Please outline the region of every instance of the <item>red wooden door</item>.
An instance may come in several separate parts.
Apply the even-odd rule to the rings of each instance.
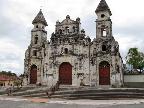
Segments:
[[[72,68],[71,64],[67,63],[62,63],[59,68],[59,80],[61,84],[67,85],[71,85],[72,83]]]
[[[110,85],[110,68],[109,64],[105,62],[106,63],[102,63],[99,68],[99,85]]]
[[[37,80],[37,67],[32,66],[31,68],[30,77],[30,84],[36,84]]]

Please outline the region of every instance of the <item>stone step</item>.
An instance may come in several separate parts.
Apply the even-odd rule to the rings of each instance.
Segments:
[[[75,97],[62,97],[63,99],[70,99],[68,100],[73,99],[73,100],[80,99],[85,99],[98,100],[102,100],[115,99],[144,99],[144,96],[136,96],[122,95],[118,95],[114,96],[89,96]],[[54,97],[57,98],[59,97]],[[61,98],[61,97],[60,97],[60,98]]]
[[[60,89],[54,93],[55,94],[50,97],[52,98],[56,98],[73,99],[102,99],[106,98],[104,99],[121,98],[144,98],[144,89],[138,89],[132,88],[134,89],[120,88],[112,88],[104,89],[100,89],[93,87],[75,87],[69,86],[69,89],[68,87],[67,89],[68,85],[67,87],[65,86],[60,86]],[[13,93],[14,96],[18,96],[33,97],[40,97],[47,98],[46,92],[48,89],[47,87],[43,87],[41,88],[37,88],[30,90],[28,90],[20,92]]]
[[[77,96],[90,95],[88,96],[93,95],[144,95],[143,93],[139,93],[129,92],[100,92],[102,93],[98,92],[92,93],[91,92],[87,93],[78,93],[80,94],[69,92],[70,93],[66,92],[68,93],[59,93],[61,94],[57,93],[58,94],[55,93],[54,95],[63,95],[68,96],[66,95],[71,96]]]
[[[29,95],[38,93],[45,92],[50,88],[47,87],[34,87],[36,88],[21,90],[25,88],[22,88],[22,89],[18,91],[14,91],[13,94],[15,96]],[[68,90],[72,91],[78,89],[74,86],[64,86],[66,85],[63,86],[62,84],[59,90],[59,91],[63,91],[61,92],[66,91],[70,91]]]
[[[62,95],[54,95],[50,98],[54,98],[69,99],[97,99],[95,100],[104,99],[116,99],[114,98],[121,99],[130,99],[134,98],[139,99],[144,99],[144,95],[124,95],[118,94],[120,95],[92,95],[88,96],[90,95],[76,96],[72,96],[66,95],[68,96]],[[44,98],[49,98],[46,96],[38,96]]]
[[[15,87],[13,88],[13,92],[24,92],[28,90],[32,90],[45,87],[46,86],[42,86],[30,85],[26,85],[28,86],[24,86],[19,88]]]
[[[57,94],[51,95],[54,96],[72,96],[70,97],[75,96],[101,96],[112,95],[110,96],[115,95],[130,95],[128,96],[133,95],[139,95],[143,96],[144,94],[143,93],[139,93],[127,92],[108,92],[96,93],[98,92],[94,93],[83,93],[77,94],[69,92],[70,93]],[[25,96],[29,96],[36,97],[40,96],[44,96],[47,94],[44,92],[37,92],[37,93],[22,95]]]
[[[37,88],[23,91],[15,92],[11,94],[14,96],[20,96],[33,94],[45,92],[48,88],[47,87],[43,87],[41,88]]]
[[[136,94],[130,93],[132,94],[86,94],[72,95],[67,94],[63,95],[52,95],[51,99],[52,98],[57,98],[72,99],[106,99],[121,98],[140,98],[144,99],[144,95],[142,94]],[[45,97],[44,95],[43,97]]]
[[[72,93],[76,94],[87,93],[96,93],[109,92],[130,92],[137,93],[141,92],[139,93],[144,93],[144,89],[109,89],[105,90],[101,89],[78,89],[76,90],[63,90],[59,91],[61,90],[55,92],[55,94],[61,94]]]
[[[56,98],[71,99],[106,99],[121,98],[142,98],[142,99],[144,98],[144,94],[142,93],[125,92],[108,92],[96,93],[98,92],[94,93],[88,93],[74,94],[70,92],[69,93],[59,94],[55,94],[50,97],[52,98]],[[40,97],[47,98],[49,97],[45,94],[47,93],[35,93],[37,94],[24,95],[22,96],[29,97]]]

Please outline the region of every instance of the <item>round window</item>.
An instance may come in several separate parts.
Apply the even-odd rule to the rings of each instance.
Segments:
[[[103,14],[101,14],[101,18],[104,18],[106,16]]]

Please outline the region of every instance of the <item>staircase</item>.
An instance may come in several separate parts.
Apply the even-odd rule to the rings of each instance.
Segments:
[[[48,97],[48,93],[47,95],[48,91],[50,91],[50,96],[53,95],[56,90],[58,90],[59,86],[59,82],[57,82],[56,85],[55,85],[50,88],[46,86],[39,86],[31,87],[33,86],[27,87],[26,88],[28,89],[24,89],[25,87],[19,90],[13,90],[12,94],[13,96],[17,96],[32,97],[39,97],[43,96],[43,95]]]
[[[134,99],[132,98],[144,99],[144,89],[126,88],[108,88],[102,89],[94,87],[82,87],[68,86],[60,85],[59,89],[53,93],[50,97],[51,98],[55,98],[72,99],[91,99],[95,100],[106,99]],[[22,91],[16,92],[13,93],[14,96],[18,96],[31,97],[37,97],[48,98],[47,94],[46,93],[48,89],[47,87],[40,87],[42,88],[37,88],[29,90]]]
[[[48,88],[49,87],[35,87],[37,88],[29,89],[21,90],[15,91],[11,94],[14,96],[24,96],[33,97],[33,93],[34,94],[44,93],[47,94],[45,93]]]
[[[144,89],[138,89],[132,88],[134,89],[120,88],[111,88],[107,89],[109,88],[103,89],[103,88],[101,89],[93,87],[79,87],[81,88],[70,89],[70,88],[66,90],[65,88],[65,91],[62,87],[62,90],[56,91],[54,95],[51,96],[51,98],[57,98],[72,99],[89,99],[98,100],[103,99],[101,100],[106,99],[128,99],[133,98],[144,99]]]

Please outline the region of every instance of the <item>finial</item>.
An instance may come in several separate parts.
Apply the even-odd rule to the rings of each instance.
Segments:
[[[44,3],[43,2],[45,1],[41,0],[40,1],[40,11],[42,11],[43,5]]]
[[[70,16],[68,15],[67,14],[66,19],[70,19]]]
[[[80,22],[80,18],[79,17],[75,19],[77,20],[75,21]]]
[[[41,5],[40,7],[40,11],[42,11],[43,6]]]

